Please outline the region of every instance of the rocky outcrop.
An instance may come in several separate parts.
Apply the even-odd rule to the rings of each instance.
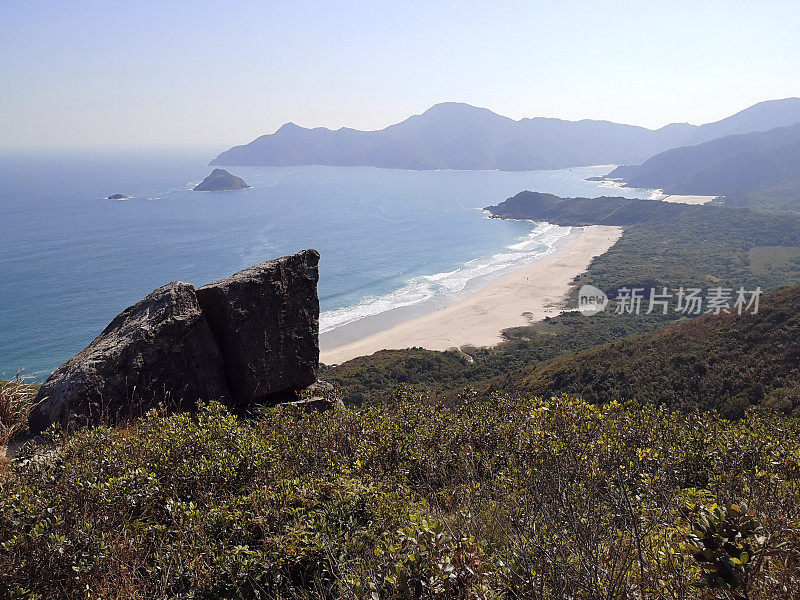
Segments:
[[[297,390],[315,382],[319,363],[318,330],[319,306],[316,293],[319,255],[315,250],[307,250],[300,253],[265,262],[239,272],[225,279],[197,289],[198,301],[221,348],[233,402],[236,407],[243,408],[255,403],[272,403],[291,398]]]
[[[162,402],[169,407],[180,409],[190,407],[199,399],[229,401],[222,360],[217,344],[200,309],[193,286],[179,281],[161,287],[117,316],[87,348],[69,360],[48,378],[41,388],[29,419],[31,432],[39,432],[54,422],[65,427],[98,422],[113,422],[140,415]]]
[[[130,197],[124,194],[118,193],[114,194],[107,197],[108,200],[118,200],[129,199]]]
[[[194,187],[194,191],[233,191],[251,187],[242,179],[233,175],[226,170],[217,168],[199,184]]]
[[[55,422],[67,427],[100,423],[117,423],[140,415],[161,403],[173,410],[191,409],[198,400],[217,400],[238,411],[256,402],[271,404],[298,398],[297,391],[315,382],[318,368],[318,327],[319,305],[317,290],[319,254],[314,250],[307,251],[259,264],[220,281],[195,290],[191,284],[176,282],[165,285],[118,315],[90,345],[55,371],[41,387],[28,422],[31,432],[36,434]]]
[[[333,385],[326,381],[318,381],[310,386],[300,391],[300,399],[295,401],[289,402],[288,404],[299,408],[306,412],[325,412],[331,410],[340,410],[345,408],[342,398],[336,391]]]

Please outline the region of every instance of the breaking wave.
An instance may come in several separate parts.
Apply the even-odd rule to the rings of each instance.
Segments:
[[[503,251],[488,257],[472,259],[454,270],[427,275],[422,275],[411,278],[400,288],[388,294],[367,298],[356,304],[323,312],[320,316],[320,333],[325,333],[362,319],[395,309],[414,305],[437,298],[446,303],[456,301],[475,291],[475,285],[479,282],[484,286],[492,280],[551,254],[557,250],[558,242],[571,233],[571,228],[545,223],[538,223],[526,236],[505,247]]]

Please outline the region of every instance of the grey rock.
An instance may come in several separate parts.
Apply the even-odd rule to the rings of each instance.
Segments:
[[[30,432],[37,433],[56,422],[67,428],[102,422],[117,423],[140,415],[163,402],[171,409],[190,409],[199,399],[229,402],[222,358],[216,342],[201,311],[193,286],[182,282],[174,282],[161,287],[117,316],[88,347],[65,363],[48,378],[38,393],[29,421]]]
[[[335,395],[336,393],[335,387],[329,382],[322,380],[318,380],[301,391],[302,393],[313,396],[326,396]]]
[[[341,397],[337,392],[332,384],[326,381],[320,380],[299,391],[301,399],[287,403],[300,408],[306,412],[324,412],[330,410],[344,409],[345,407]]]
[[[331,410],[336,410],[345,409],[345,406],[343,402],[340,398],[333,398],[314,396],[313,397],[294,401],[286,403],[288,405],[294,406],[301,409],[305,412],[325,412]]]
[[[197,298],[221,350],[229,387],[234,408],[244,409],[254,403],[271,404],[298,398],[297,391],[315,382],[319,364],[318,330],[319,306],[317,291],[319,253],[314,250],[305,250],[300,253],[265,262],[246,269],[220,281],[198,288]]]
[[[319,365],[318,330],[319,305],[317,290],[319,253],[310,250],[257,265],[197,290],[189,284],[176,282],[163,286],[119,315],[88,347],[65,363],[44,383],[37,396],[29,421],[30,432],[36,434],[56,422],[68,429],[87,424],[118,423],[141,415],[162,402],[168,410],[192,409],[198,400],[217,400],[234,409],[248,409],[252,403],[272,404],[299,399],[299,391],[315,382]],[[324,389],[304,392],[304,396],[326,396]]]

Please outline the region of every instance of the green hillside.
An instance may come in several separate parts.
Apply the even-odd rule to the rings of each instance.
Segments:
[[[528,326],[505,330],[504,334],[508,341],[496,348],[463,348],[459,351],[435,351],[418,348],[402,350],[383,350],[369,356],[360,357],[334,367],[322,367],[321,377],[336,385],[347,405],[378,404],[390,397],[398,386],[456,403],[466,388],[478,389],[488,380],[543,361],[582,350],[614,340],[666,326],[679,320],[679,315],[616,315],[612,313],[601,313],[587,318],[576,312],[568,312]]]
[[[622,166],[610,173],[609,177],[624,179],[627,184],[634,187],[659,188],[670,194],[729,195],[735,204],[800,210],[800,124],[789,127],[777,128],[769,131],[728,136],[697,145],[673,149],[654,156],[639,166]]]
[[[588,282],[609,293],[622,286],[635,287],[667,287],[720,285],[731,287],[758,285],[766,290],[800,282],[800,262],[790,257],[776,263],[772,270],[755,272],[750,267],[750,251],[757,248],[800,248],[800,221],[797,217],[715,205],[694,206],[652,201],[609,197],[593,198],[566,198],[526,191],[487,209],[496,217],[544,220],[562,225],[602,224],[623,226],[623,236],[609,251],[593,260],[582,282]]]
[[[732,417],[741,416],[749,405],[763,405],[788,414],[800,414],[800,285],[770,293],[763,297],[758,314],[731,314],[707,315],[661,330],[633,337],[542,363],[495,379],[487,387],[549,395],[563,393],[575,394],[593,402],[637,400],[667,405],[674,408],[715,408]]]
[[[691,206],[620,198],[564,199],[547,194],[523,192],[490,209],[494,214],[518,218],[545,219],[565,225],[592,223],[626,223],[622,237],[609,251],[593,260],[586,273],[577,280],[571,306],[576,307],[577,286],[588,282],[612,295],[621,286],[649,288],[716,287],[774,290],[782,286],[800,284],[800,219],[720,206]],[[458,352],[438,352],[419,349],[381,352],[322,370],[324,377],[338,385],[347,401],[355,404],[378,402],[387,397],[399,384],[454,399],[467,387],[487,390],[486,382],[554,358],[674,324],[680,314],[622,315],[602,313],[589,318],[572,311],[529,326],[504,331],[508,342],[494,349],[466,349],[469,358]]]

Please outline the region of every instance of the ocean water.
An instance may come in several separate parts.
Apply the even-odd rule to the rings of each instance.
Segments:
[[[202,285],[269,258],[311,247],[320,251],[321,331],[328,335],[357,322],[395,309],[458,299],[499,276],[555,251],[571,230],[547,224],[490,219],[480,210],[525,189],[571,196],[624,195],[630,197],[649,197],[650,190],[610,189],[584,178],[608,172],[607,166],[533,172],[461,171],[412,171],[351,167],[245,167],[228,169],[251,184],[250,190],[226,193],[196,193],[190,189],[211,171],[207,164],[217,149],[0,153],[0,376],[10,377],[22,368],[27,376],[41,381],[65,360],[86,346],[116,314],[167,281],[180,280]],[[133,197],[124,201],[104,199],[117,192]]]

